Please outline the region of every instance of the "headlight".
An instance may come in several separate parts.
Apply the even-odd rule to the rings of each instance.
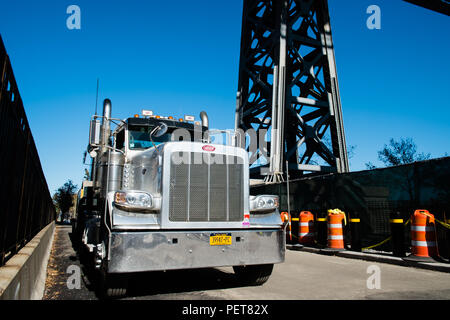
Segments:
[[[152,195],[144,192],[134,191],[117,191],[114,198],[116,205],[121,206],[132,209],[153,209],[154,202]]]
[[[250,211],[253,212],[275,211],[278,207],[278,196],[268,195],[261,195],[259,196],[251,196],[250,199]]]

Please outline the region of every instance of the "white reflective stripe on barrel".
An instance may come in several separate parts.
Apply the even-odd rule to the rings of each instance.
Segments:
[[[424,247],[436,247],[436,242],[434,241],[420,241],[412,240],[412,244],[413,246]]]
[[[302,222],[301,221],[300,226],[308,226],[311,224],[308,222]]]
[[[414,231],[419,231],[423,232],[428,231],[435,231],[434,227],[430,226],[411,226],[411,230]]]
[[[328,228],[342,228],[342,224],[328,224]]]
[[[328,240],[343,240],[343,235],[328,235]]]

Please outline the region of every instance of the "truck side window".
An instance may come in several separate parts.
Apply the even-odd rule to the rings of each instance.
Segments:
[[[116,136],[116,148],[120,150],[124,148],[125,136],[125,130],[121,130]]]

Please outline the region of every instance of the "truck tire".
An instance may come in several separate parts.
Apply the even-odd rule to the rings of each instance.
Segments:
[[[127,279],[123,276],[114,275],[108,274],[101,274],[101,293],[102,297],[106,299],[113,298],[117,298],[126,296],[127,292],[128,283]]]
[[[128,284],[128,276],[125,274],[112,274],[107,271],[107,262],[104,258],[101,263],[100,269],[98,270],[99,278],[99,294],[102,299],[106,299],[117,298],[126,296],[127,292]]]
[[[253,285],[258,286],[264,284],[269,278],[272,272],[273,268],[273,264],[265,264],[263,265],[259,265],[237,266],[233,266],[233,269],[239,281],[240,282],[249,285]]]
[[[127,291],[127,289],[125,288],[108,288],[106,293],[106,297],[111,298],[118,297],[122,297],[126,295]]]

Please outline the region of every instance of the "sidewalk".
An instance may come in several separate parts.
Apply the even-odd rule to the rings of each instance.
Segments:
[[[304,246],[299,244],[286,244],[286,249],[290,250],[301,251],[320,254],[331,255],[347,258],[391,264],[402,266],[418,268],[450,273],[450,263],[446,262],[416,262],[405,260],[402,258],[393,256],[388,253],[385,254],[369,252],[358,252],[347,250],[337,251],[333,252],[327,251],[317,247]]]
[[[74,251],[70,237],[71,230],[71,226],[63,225],[56,225],[55,234],[52,248],[47,270],[47,276],[43,300],[96,300],[97,298],[84,269],[80,262],[76,252]],[[80,289],[69,289],[67,283],[69,278],[73,272],[70,268],[74,268],[80,270]]]

